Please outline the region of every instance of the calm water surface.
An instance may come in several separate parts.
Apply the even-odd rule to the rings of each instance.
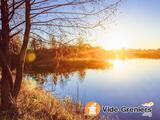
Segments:
[[[59,77],[57,83],[53,85],[53,74],[48,74],[46,77],[47,81],[43,85],[44,89],[51,91],[58,97],[61,98],[68,96],[72,97],[75,100],[79,99],[84,105],[89,101],[95,101],[102,105],[113,106],[117,107],[126,106],[134,107],[141,106],[141,104],[148,102],[154,102],[153,110],[153,114],[151,118],[142,116],[142,114],[132,113],[128,114],[124,113],[117,113],[112,115],[114,116],[118,115],[119,119],[126,120],[160,120],[160,60],[138,59],[131,60],[124,60],[126,61],[118,60],[109,60],[113,63],[113,67],[105,70],[87,70],[82,73],[76,72],[71,74],[67,77],[62,77],[64,76]]]

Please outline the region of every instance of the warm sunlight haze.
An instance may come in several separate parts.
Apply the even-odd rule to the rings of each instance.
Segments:
[[[127,31],[124,31],[116,29],[109,29],[111,30],[106,30],[102,31],[101,29],[101,31],[97,31],[97,32],[96,36],[97,35],[95,39],[96,39],[98,44],[102,47],[106,49],[112,49],[127,48],[128,46],[128,44],[127,44],[129,36],[127,33],[126,35]]]
[[[95,30],[92,37],[96,40],[93,44],[93,45],[97,45],[101,46],[106,49],[131,48],[140,49],[156,49],[160,47],[160,33],[159,35],[160,27],[160,13],[156,11],[160,10],[159,7],[160,1],[156,0],[147,0],[149,1],[143,0],[134,0],[134,2],[131,0],[124,0],[122,3],[121,7],[120,7],[118,16],[114,17],[111,23],[104,25],[107,28],[103,30]]]
[[[160,0],[0,0],[0,120],[160,120],[160,29]]]

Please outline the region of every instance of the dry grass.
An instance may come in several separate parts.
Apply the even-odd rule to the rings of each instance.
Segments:
[[[18,109],[19,113],[18,118],[20,120],[88,120],[93,118],[85,118],[83,112],[81,112],[81,107],[76,107],[77,108],[79,108],[76,113],[75,109],[75,106],[69,98],[64,100],[59,100],[52,95],[52,94],[45,91],[39,88],[36,88],[36,86],[34,82],[33,83],[30,81],[24,81],[22,87],[22,88],[18,97],[17,104]]]
[[[12,119],[10,118],[8,113],[3,113],[3,116],[0,116],[0,120],[109,120],[106,118],[100,118],[100,116],[94,117],[85,116],[83,110],[84,109],[80,103],[73,103],[72,99],[68,97],[63,100],[60,100],[52,95],[51,93],[47,92],[42,89],[37,87],[36,82],[32,80],[24,80],[22,84],[22,86],[21,90],[17,99],[17,106],[18,112],[16,113],[11,112],[12,114]]]

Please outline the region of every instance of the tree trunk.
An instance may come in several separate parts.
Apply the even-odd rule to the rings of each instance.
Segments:
[[[13,97],[16,99],[20,90],[22,80],[23,76],[23,74],[25,59],[26,55],[27,47],[29,40],[30,31],[31,27],[30,18],[30,11],[31,7],[30,0],[25,0],[25,21],[26,19],[25,27],[25,31],[24,35],[23,44],[20,52],[19,63],[16,70],[16,78],[14,86]]]
[[[1,86],[1,107],[2,111],[7,111],[11,108],[13,107],[14,103],[13,98],[12,100],[11,90],[10,83],[8,79],[7,71],[4,69],[7,69],[3,67],[2,69],[2,73]]]
[[[24,62],[25,61],[19,60],[19,63],[16,70],[16,77],[15,81],[14,88],[12,95],[15,99],[16,100],[21,87],[22,80],[23,76]]]
[[[9,110],[14,103],[13,104],[13,100],[12,98],[11,93],[13,89],[13,81],[11,72],[9,66],[9,60],[7,59],[9,54],[8,55],[9,51],[9,47],[10,35],[9,20],[8,22],[9,15],[8,4],[6,0],[1,0],[1,17],[2,21],[1,25],[2,23],[1,39],[2,39],[1,41],[0,56],[2,60],[2,72],[1,89],[1,110],[5,110],[5,111]]]

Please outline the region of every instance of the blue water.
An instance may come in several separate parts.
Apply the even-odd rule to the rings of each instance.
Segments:
[[[152,108],[153,112],[152,113],[152,117],[146,117],[142,116],[142,113],[116,113],[112,115],[116,116],[117,115],[120,120],[160,120],[160,60],[144,59],[134,59],[132,60],[127,60],[123,61],[119,60],[110,60],[113,64],[112,68],[104,70],[88,70],[84,71],[85,76],[81,78],[78,72],[73,73],[67,78],[61,77],[58,81],[56,85],[52,84],[53,75],[51,74],[47,76],[47,82],[45,82],[44,87],[45,89],[53,92],[57,97],[62,98],[68,96],[72,97],[75,100],[79,99],[84,105],[89,101],[96,101],[102,106],[106,105],[118,107],[125,106],[135,107],[140,106],[144,103],[149,102],[154,102],[154,106]],[[100,114],[103,114],[102,110]]]

